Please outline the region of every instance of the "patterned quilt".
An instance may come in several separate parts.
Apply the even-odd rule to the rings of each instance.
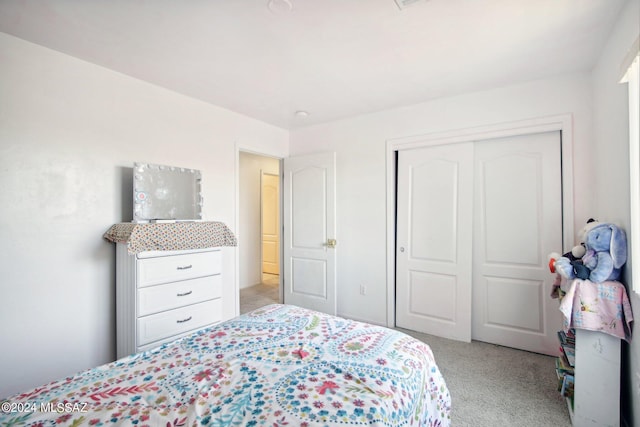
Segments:
[[[105,425],[150,426],[290,426],[450,426],[450,395],[429,346],[397,331],[285,305],[270,305],[149,351],[133,355],[43,386],[5,400],[0,411],[0,425],[59,426],[101,426]]]
[[[573,279],[569,281],[562,281],[561,290],[564,294],[561,301],[560,310],[563,315],[563,328],[566,332],[569,328],[577,328],[603,332],[631,342],[631,324],[633,320],[633,315],[630,303],[623,284],[616,281],[607,281],[599,283],[594,283],[588,280]]]

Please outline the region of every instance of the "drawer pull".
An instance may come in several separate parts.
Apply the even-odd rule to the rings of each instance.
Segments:
[[[185,266],[179,266],[178,265],[177,270],[184,270],[191,269],[192,267],[192,265],[189,265]]]
[[[191,316],[187,318],[182,320],[177,320],[177,323],[184,323],[190,321],[192,318],[192,316]]]
[[[190,290],[190,291],[182,293],[178,293],[177,295],[178,297],[187,296],[191,294],[192,294],[192,290]]]

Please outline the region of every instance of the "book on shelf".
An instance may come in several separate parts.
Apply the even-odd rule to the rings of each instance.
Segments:
[[[567,331],[569,332],[562,331],[558,331],[558,336],[560,343],[560,356],[566,363],[572,367],[575,366],[575,336],[572,330]]]
[[[559,351],[560,355],[556,359],[556,369],[558,380],[558,390],[564,398],[565,396],[573,409],[573,403],[575,364],[575,334],[573,329],[566,331],[558,331],[558,336],[560,343]]]
[[[570,366],[573,367],[575,366],[575,348],[574,346],[562,345],[562,349],[565,356]]]
[[[573,329],[570,329],[566,332],[563,330],[557,332],[560,343],[564,345],[564,344],[572,346],[575,346],[575,333]]]
[[[563,380],[562,386],[560,392],[562,396],[569,398],[573,398],[574,392],[574,386],[575,382],[574,377],[573,375],[565,374]]]
[[[573,366],[570,365],[566,359],[562,357],[558,357],[557,359],[556,357],[556,370],[560,376],[561,375],[568,374],[573,375],[575,371]]]
[[[564,381],[564,377],[565,373],[563,372],[561,372],[556,369],[557,376],[558,380],[557,389],[558,392],[561,392],[563,383]]]

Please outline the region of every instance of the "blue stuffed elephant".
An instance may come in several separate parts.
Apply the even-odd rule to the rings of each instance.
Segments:
[[[617,280],[620,276],[621,268],[627,260],[627,246],[626,235],[623,230],[613,224],[603,223],[597,225],[587,232],[584,243],[586,251],[581,260],[580,270],[576,268],[576,264],[566,257],[559,258],[555,263],[555,269],[562,276],[568,279],[580,278],[589,280],[595,283]]]
[[[621,268],[627,260],[627,244],[626,235],[624,231],[615,225],[604,223],[596,226],[587,233],[585,240],[585,244],[586,252],[582,259],[585,266],[591,270],[589,280],[596,283],[617,280],[620,276]]]

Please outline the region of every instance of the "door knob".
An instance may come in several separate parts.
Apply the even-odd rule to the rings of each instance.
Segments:
[[[405,248],[403,247],[401,247],[399,248],[400,252],[404,252],[405,250]]]
[[[335,248],[337,244],[337,240],[335,239],[327,239],[326,246],[329,248]]]

